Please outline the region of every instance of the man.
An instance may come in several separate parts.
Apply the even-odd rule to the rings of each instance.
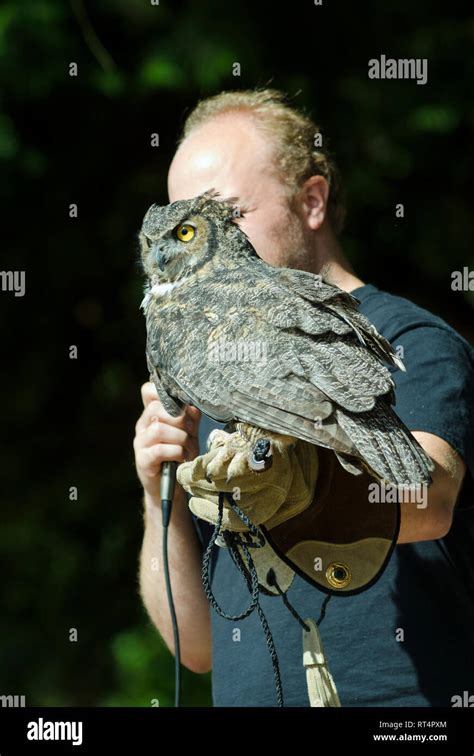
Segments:
[[[474,640],[468,612],[474,617],[469,587],[436,541],[449,534],[454,510],[464,511],[474,472],[473,405],[474,355],[468,344],[443,321],[403,299],[386,294],[357,277],[343,253],[337,237],[342,225],[343,209],[336,173],[324,150],[313,148],[317,127],[308,117],[288,106],[279,92],[267,90],[223,93],[200,103],[187,119],[183,137],[168,172],[169,201],[191,198],[213,187],[224,197],[235,197],[248,211],[239,221],[261,258],[273,265],[299,268],[317,273],[323,268],[332,282],[360,299],[360,309],[394,345],[402,347],[407,373],[396,372],[396,411],[436,464],[426,508],[403,502],[399,542],[385,571],[374,586],[356,596],[332,599],[320,631],[342,706],[394,706],[451,705],[451,698],[474,686]],[[275,706],[272,670],[258,618],[255,614],[236,624],[212,614],[201,585],[201,557],[210,529],[193,521],[183,489],[177,489],[170,529],[169,557],[184,665],[197,673],[213,669],[213,697],[215,706]],[[173,642],[162,569],[152,570],[152,559],[161,560],[161,518],[159,494],[159,472],[162,461],[193,459],[204,445],[211,424],[192,406],[179,418],[171,418],[160,405],[153,386],[149,382],[141,388],[145,408],[137,424],[134,445],[138,475],[144,488],[145,526],[140,575],[142,597],[151,618],[172,652]],[[279,656],[286,705],[308,706],[308,699],[301,659],[301,630],[278,598],[263,597],[261,603],[273,634]],[[214,564],[213,591],[227,613],[239,613],[248,601],[247,591],[226,549],[220,549]],[[296,576],[287,596],[301,616],[317,616],[325,595]],[[239,642],[232,633],[237,624],[241,632]]]

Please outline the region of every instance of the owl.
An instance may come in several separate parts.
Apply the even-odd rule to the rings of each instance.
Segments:
[[[317,275],[297,269],[270,266],[260,258],[237,221],[236,198],[219,199],[219,193],[211,190],[191,199],[178,201],[165,206],[152,205],[146,213],[139,236],[142,263],[146,279],[143,306],[147,328],[147,364],[164,409],[173,416],[180,415],[185,404],[192,404],[215,421],[232,424],[241,423],[262,431],[268,439],[304,440],[333,451],[345,469],[356,475],[365,470],[382,482],[398,486],[430,483],[433,463],[392,409],[394,401],[394,384],[386,363],[405,369],[387,340],[373,326],[358,310],[358,300]]]

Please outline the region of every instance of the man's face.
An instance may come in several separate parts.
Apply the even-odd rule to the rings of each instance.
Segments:
[[[230,113],[213,118],[200,126],[187,137],[178,149],[171,164],[168,177],[169,202],[191,198],[213,188],[220,192],[221,198],[237,197],[237,203],[248,210],[238,222],[246,233],[259,256],[271,265],[304,268],[309,253],[301,220],[291,209],[286,188],[275,174],[270,146],[251,118],[243,114]]]

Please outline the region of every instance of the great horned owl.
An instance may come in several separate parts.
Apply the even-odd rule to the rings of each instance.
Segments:
[[[333,450],[344,467],[356,475],[365,467],[376,478],[393,485],[429,483],[433,463],[393,411],[394,384],[384,361],[405,369],[389,343],[357,309],[357,299],[313,274],[301,270],[273,267],[260,259],[236,219],[235,198],[217,201],[218,193],[211,190],[192,199],[175,202],[167,206],[152,205],[146,213],[140,234],[141,258],[147,279],[143,304],[147,325],[147,359],[151,377],[166,411],[175,416],[181,413],[184,404],[192,404],[218,422],[241,422],[286,437],[301,439]]]

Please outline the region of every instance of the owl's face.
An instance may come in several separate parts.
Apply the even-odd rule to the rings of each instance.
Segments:
[[[146,213],[140,233],[141,256],[144,269],[149,279],[155,283],[164,283],[176,281],[195,271],[216,254],[219,249],[234,250],[241,248],[243,243],[249,245],[248,240],[242,230],[235,224],[236,212],[231,199],[220,201],[213,199],[218,194],[212,190],[192,199],[177,201],[166,206],[152,205]]]

